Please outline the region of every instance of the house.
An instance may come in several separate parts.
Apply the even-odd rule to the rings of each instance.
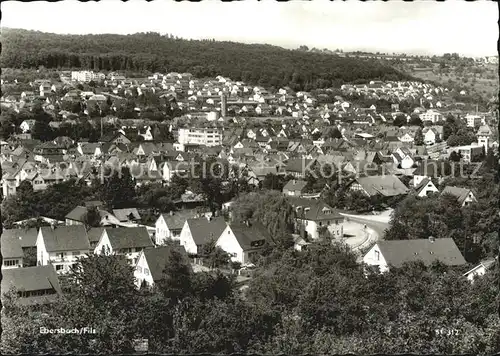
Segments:
[[[31,305],[44,304],[52,302],[59,296],[63,294],[54,266],[50,265],[45,266],[41,266],[22,268],[8,269],[2,271],[2,279],[1,284],[2,296],[12,288],[16,290],[19,298],[18,302],[22,305]]]
[[[378,266],[381,272],[387,271],[392,266],[397,268],[402,266],[404,263],[420,261],[429,267],[433,262],[438,261],[448,266],[457,266],[466,264],[465,260],[452,238],[446,238],[436,239],[430,236],[428,239],[396,240],[379,241],[363,256],[363,263],[372,266]]]
[[[130,144],[131,142],[123,133],[118,131],[118,132],[113,133],[109,133],[101,137],[99,140],[100,143],[104,143],[123,144]]]
[[[162,177],[166,182],[170,182],[174,175],[178,175],[182,177],[186,177],[190,169],[194,169],[194,166],[190,162],[178,161],[168,161],[164,163],[162,168]]]
[[[1,247],[2,260],[3,260],[1,268],[2,270],[6,269],[15,268],[23,268],[23,256],[24,256],[21,243],[21,237],[19,237],[15,234],[7,234],[3,233],[1,237]]]
[[[483,261],[482,261],[476,266],[472,269],[465,273],[464,275],[468,280],[472,282],[478,277],[484,275],[487,271],[492,269],[495,265],[496,259],[494,258],[490,258]]]
[[[430,121],[433,123],[443,120],[443,116],[440,112],[430,109],[432,110],[428,110],[424,113],[419,114],[419,118],[423,121]]]
[[[94,254],[102,254],[109,255],[113,254],[120,255],[124,255],[132,265],[135,265],[140,252],[144,249],[153,247],[153,244],[146,227],[119,227],[115,228],[105,228],[102,233],[98,242],[94,250]]]
[[[84,258],[90,251],[90,245],[84,225],[54,226],[49,227],[41,227],[39,230],[36,243],[37,249],[37,264],[44,266],[50,264],[54,265],[56,272],[61,273],[67,273],[72,266],[76,265],[79,258]]]
[[[351,190],[356,191],[360,191],[370,197],[379,194],[385,197],[390,197],[400,195],[407,194],[409,190],[395,175],[386,175],[382,176],[375,176],[359,177],[354,180],[349,186]]]
[[[477,201],[476,197],[474,193],[471,189],[451,186],[446,186],[444,190],[443,190],[441,194],[450,194],[456,197],[459,203],[462,207],[467,206]]]
[[[139,213],[136,208],[127,208],[125,209],[113,209],[113,215],[121,222],[133,222],[140,221],[141,217]]]
[[[66,225],[84,225],[86,217],[89,207],[87,206],[77,206],[70,212],[65,216]],[[115,225],[119,224],[120,220],[118,220],[115,216],[104,210],[99,207],[95,207],[100,216],[100,224],[104,226],[105,225]]]
[[[449,163],[444,161],[439,162],[439,161],[428,160],[424,160],[415,170],[413,173],[413,186],[415,187],[419,185],[425,178],[435,178],[442,179],[450,173],[451,167]]]
[[[37,228],[19,228],[15,229],[4,229],[1,236],[1,241],[3,245],[4,239],[12,239],[19,240],[22,251],[26,253],[31,250],[36,250],[36,243],[38,232]],[[4,260],[6,256],[2,253]]]
[[[455,152],[460,154],[461,159],[464,163],[468,163],[473,162],[480,160],[484,150],[487,149],[482,145],[480,145],[476,144],[461,146],[450,147],[448,150],[448,153]]]
[[[399,167],[403,169],[407,169],[412,168],[415,163],[415,162],[409,149],[405,147],[399,147],[396,151],[392,153],[392,156],[394,161]]]
[[[439,193],[439,191],[433,183],[430,178],[424,178],[420,183],[420,184],[415,187],[415,192],[416,196],[421,197],[426,197],[434,193]]]
[[[284,171],[283,173],[287,175],[289,174],[297,178],[305,178],[307,172],[312,170],[316,167],[317,161],[314,159],[291,159],[287,161],[285,166],[283,167]]]
[[[294,208],[296,212],[296,224],[297,229],[303,231],[309,239],[316,240],[321,239],[321,230],[326,228],[325,232],[329,232],[333,238],[343,238],[343,225],[344,217],[338,213],[339,212],[320,200],[316,200],[290,197],[288,200]]]
[[[432,145],[436,143],[438,141],[442,140],[443,136],[443,126],[433,126],[431,127],[425,127],[422,131],[422,133],[424,137],[424,143],[427,145]]]
[[[187,259],[187,254],[184,247],[175,245],[167,245],[158,247],[146,249],[140,252],[138,258],[136,266],[135,265],[134,275],[138,289],[145,282],[148,286],[152,286],[163,278],[163,272],[170,258],[171,258],[172,250],[176,250]]]
[[[201,218],[187,219],[184,225],[179,238],[181,244],[186,250],[188,254],[196,255],[203,253],[203,246],[213,241],[215,243],[219,238],[226,227],[226,223],[222,217],[203,217]]]
[[[218,246],[229,254],[232,262],[238,262],[243,265],[254,262],[258,253],[269,238],[269,233],[261,223],[249,223],[247,224],[235,224],[227,225],[217,240],[216,245]]]
[[[297,180],[293,179],[289,181],[288,181],[283,188],[283,192],[285,195],[292,196],[298,196],[300,197],[303,193],[307,184],[307,182],[302,180]]]
[[[195,218],[199,214],[194,210],[183,210],[175,212],[173,211],[167,214],[161,214],[158,218],[155,223],[155,245],[161,245],[168,239],[179,240],[181,232],[186,221],[186,220]]]
[[[21,129],[22,133],[24,133],[31,132],[36,122],[34,119],[27,119],[29,120],[25,120],[21,123],[19,128]]]
[[[90,250],[93,251],[98,243],[103,232],[105,228],[106,227],[92,227],[87,231],[87,235],[90,245]]]

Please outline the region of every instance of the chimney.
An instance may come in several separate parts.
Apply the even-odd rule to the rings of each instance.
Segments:
[[[429,236],[429,240],[432,244],[433,243],[435,242],[435,238],[433,236]]]

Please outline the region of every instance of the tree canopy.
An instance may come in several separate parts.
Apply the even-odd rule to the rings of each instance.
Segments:
[[[339,83],[360,80],[368,81],[373,79],[388,80],[410,79],[410,77],[380,62],[351,58],[344,58],[336,55],[301,51],[287,50],[276,46],[213,41],[209,40],[187,40],[165,36],[155,33],[140,33],[125,36],[108,34],[94,35],[62,35],[15,29],[2,29],[2,53],[1,64],[2,68],[30,68],[42,66],[49,68],[68,68],[107,71],[189,72],[199,78],[221,75],[251,83],[268,87],[290,86],[293,90],[308,90],[335,86]]]

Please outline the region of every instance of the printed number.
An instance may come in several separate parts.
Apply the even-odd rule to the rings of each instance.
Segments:
[[[455,336],[459,335],[459,333],[458,329],[453,329],[441,328],[435,330],[436,335],[441,336]]]

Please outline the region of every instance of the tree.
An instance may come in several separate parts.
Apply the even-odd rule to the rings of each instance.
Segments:
[[[262,182],[262,189],[271,190],[275,190],[282,191],[283,188],[285,184],[285,182],[282,176],[271,173],[268,173]]]
[[[216,246],[216,241],[212,240],[203,246],[202,254],[208,266],[213,269],[217,268],[228,267],[230,260],[228,253],[223,250],[218,246]]]
[[[43,142],[52,140],[55,138],[54,133],[48,122],[44,121],[37,120],[34,125],[31,132],[32,136],[33,139],[37,139],[43,141]]]
[[[421,119],[417,116],[412,116],[409,122],[409,125],[416,126],[418,126],[423,127],[423,123]]]
[[[414,142],[417,145],[423,145],[424,143],[424,138],[423,133],[421,128],[419,128],[416,133],[415,135]]]
[[[100,226],[101,218],[100,214],[96,207],[94,206],[90,206],[92,207],[87,208],[87,212],[85,213],[84,220],[84,224],[86,225],[87,229],[92,227],[96,227]]]
[[[118,171],[111,169],[106,173],[111,173],[109,178],[106,178],[104,183],[101,188],[101,195],[107,206],[110,209],[124,208],[133,206],[136,198],[135,185],[132,177],[129,168],[125,167]]]
[[[283,195],[276,191],[266,191],[261,193],[249,193],[241,196],[232,204],[232,211],[233,221],[238,222],[259,222],[267,229],[272,238],[270,242],[280,247],[287,248],[294,244],[289,235],[294,232],[295,216],[295,212],[293,208]]]
[[[398,115],[394,120],[393,124],[394,126],[401,127],[407,125],[407,119],[405,115]]]
[[[449,160],[453,162],[460,162],[462,158],[460,152],[452,151],[449,157]]]

